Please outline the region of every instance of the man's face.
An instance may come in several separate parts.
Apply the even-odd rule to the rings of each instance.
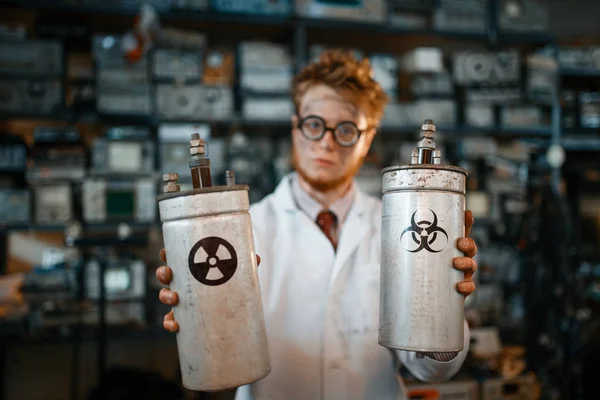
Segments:
[[[362,133],[357,143],[350,147],[343,147],[336,142],[331,131],[326,132],[323,138],[316,141],[312,141],[306,138],[298,127],[298,121],[308,116],[319,116],[326,122],[327,127],[333,128],[342,121],[353,121],[361,131],[367,128],[368,122],[366,115],[350,102],[345,99],[333,89],[324,85],[318,85],[308,89],[302,98],[299,110],[299,115],[292,117],[293,160],[295,168],[301,177],[315,189],[321,191],[332,190],[350,181],[358,172],[369,149],[375,134],[375,129],[369,129]]]

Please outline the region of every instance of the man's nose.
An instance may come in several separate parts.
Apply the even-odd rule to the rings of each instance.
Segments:
[[[327,130],[324,135],[319,142],[319,146],[324,149],[329,150],[333,149],[334,148],[336,144],[334,136],[334,132],[331,130]]]

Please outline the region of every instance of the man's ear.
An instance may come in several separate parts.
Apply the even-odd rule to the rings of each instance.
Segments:
[[[294,114],[291,116],[291,120],[292,128],[293,129],[297,126],[298,122],[298,118],[296,114]]]

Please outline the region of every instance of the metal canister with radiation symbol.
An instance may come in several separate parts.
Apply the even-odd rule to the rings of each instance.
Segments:
[[[441,151],[437,150],[433,136],[436,128],[432,120],[426,120],[421,131],[421,138],[411,155],[411,165],[386,167],[382,172],[382,203],[381,272],[379,330],[379,343],[383,346],[395,349],[417,352],[419,358],[425,353],[452,353],[461,351],[464,346],[464,296],[457,291],[457,284],[464,279],[463,273],[453,267],[453,258],[464,254],[457,249],[457,242],[465,233],[465,195],[467,171],[461,168],[441,163]]]
[[[164,193],[158,196],[159,208],[167,263],[174,273],[170,288],[179,294],[179,302],[174,308],[174,316],[179,325],[177,341],[183,387],[197,391],[219,391],[255,382],[269,374],[270,364],[261,297],[257,273],[257,265],[249,206],[248,185],[236,185],[234,171],[227,171],[226,186],[211,186],[210,161],[206,156],[207,143],[194,133],[190,142],[190,167],[194,189],[180,192],[176,174],[164,174]]]

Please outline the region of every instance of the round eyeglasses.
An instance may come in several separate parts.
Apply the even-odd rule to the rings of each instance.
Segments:
[[[312,141],[316,141],[322,139],[327,131],[331,131],[335,140],[340,146],[347,147],[353,146],[358,140],[361,134],[368,129],[360,130],[354,122],[348,121],[339,122],[334,128],[327,127],[324,119],[318,116],[308,116],[301,119],[298,124],[298,128],[306,138]]]

